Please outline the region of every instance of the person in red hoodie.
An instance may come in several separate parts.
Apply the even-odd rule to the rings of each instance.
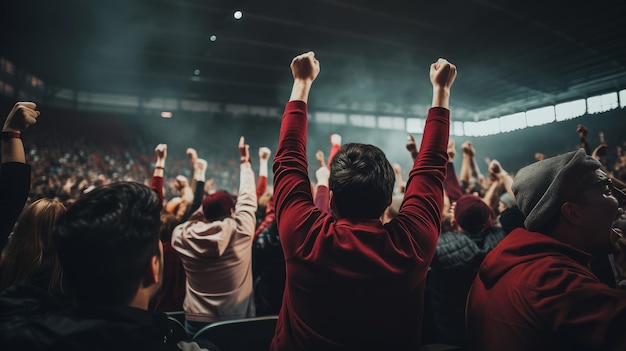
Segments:
[[[277,223],[285,257],[287,274],[285,290],[271,350],[416,350],[420,347],[425,285],[428,267],[433,257],[441,225],[441,213],[443,205],[443,187],[448,159],[447,148],[449,133],[449,101],[450,89],[456,77],[456,67],[443,58],[431,65],[430,78],[433,88],[432,107],[429,111],[419,154],[409,174],[404,200],[396,217],[384,226],[379,218],[392,200],[395,177],[392,167],[382,150],[372,145],[353,143],[343,144],[331,161],[329,182],[331,215],[315,207],[311,191],[306,151],[307,137],[307,103],[310,87],[321,69],[313,51],[294,58],[290,66],[295,82],[283,116],[278,147],[273,165]]]
[[[581,149],[537,162],[523,168],[517,173],[513,185],[513,191],[520,210],[525,215],[524,228],[515,229],[496,246],[485,258],[468,296],[466,311],[466,333],[470,350],[626,350],[626,291],[613,288],[599,281],[590,268],[591,255],[618,252],[619,230],[612,227],[622,211],[618,211],[618,198],[624,195],[613,187],[610,179],[600,169],[601,163]]]

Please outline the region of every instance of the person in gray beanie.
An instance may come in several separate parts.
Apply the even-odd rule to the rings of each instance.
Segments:
[[[469,292],[466,309],[466,325],[469,350],[513,350],[546,349],[626,350],[626,291],[616,289],[600,282],[588,266],[593,255],[606,255],[619,250],[613,224],[620,214],[617,197],[624,194],[616,190],[596,159],[587,155],[583,148],[537,162],[523,168],[517,173],[513,185],[513,190],[518,207],[525,216],[524,228],[517,228],[504,238],[485,258]]]

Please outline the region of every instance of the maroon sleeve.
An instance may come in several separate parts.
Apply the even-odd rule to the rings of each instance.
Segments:
[[[266,176],[259,176],[259,178],[256,189],[257,200],[266,192],[268,185],[268,177]]]
[[[161,202],[163,202],[164,195],[163,194],[164,177],[154,176],[153,177],[152,175],[150,188],[156,192]]]
[[[454,165],[452,162],[448,162],[447,168],[447,172],[445,180],[444,187],[449,198],[450,202],[454,202],[458,200],[462,195],[463,197],[463,192],[460,186],[457,176],[455,172]]]
[[[412,237],[415,243],[414,247],[420,256],[429,262],[434,254],[441,226],[441,213],[443,206],[443,186],[448,162],[447,147],[449,136],[449,110],[437,107],[429,110],[419,154],[415,160],[407,181],[404,199],[397,217],[385,226],[392,231],[407,231]]]
[[[314,206],[308,172],[308,165],[306,155],[307,131],[307,124],[306,103],[299,101],[290,101],[286,105],[282,120],[278,148],[273,162],[275,207],[278,230],[286,259],[294,254],[305,240],[305,236],[292,235],[296,228],[311,227],[314,222],[322,213]]]
[[[330,147],[329,155],[327,163],[329,167],[332,161],[332,160],[341,147],[341,145],[337,144],[331,144],[331,149]]]

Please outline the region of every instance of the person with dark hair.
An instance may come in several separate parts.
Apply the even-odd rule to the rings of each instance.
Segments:
[[[591,255],[605,255],[613,252],[625,255],[624,246],[617,246],[621,233],[612,226],[621,213],[617,197],[624,194],[613,188],[611,181],[601,169],[600,162],[580,149],[536,162],[523,168],[516,174],[512,189],[518,206],[525,217],[524,228],[513,229],[484,259],[468,296],[466,312],[466,326],[469,350],[626,350],[626,334],[622,332],[626,324],[626,291],[614,288],[602,283],[590,268]]]
[[[434,253],[439,232],[443,202],[443,185],[448,157],[446,151],[449,133],[449,93],[456,76],[456,66],[441,58],[430,66],[430,77],[433,88],[433,103],[428,115],[420,152],[409,174],[404,200],[396,217],[383,226],[380,217],[392,200],[395,178],[394,170],[382,150],[372,145],[350,143],[342,145],[331,161],[329,185],[331,216],[315,206],[311,190],[306,153],[307,135],[307,102],[310,89],[321,68],[312,51],[294,58],[290,66],[294,80],[291,96],[283,116],[278,147],[273,166],[278,230],[283,247],[287,270],[286,287],[271,350],[378,350],[416,349],[420,347],[424,292],[427,270]]]
[[[252,245],[256,222],[255,213],[257,209],[257,203],[254,174],[250,165],[249,147],[241,136],[239,143],[239,152],[241,161],[240,172],[240,186],[236,203],[228,192],[220,191],[207,195],[202,202],[202,207],[192,214],[188,220],[175,228],[172,235],[172,245],[181,258],[187,277],[186,294],[183,306],[188,334],[192,335],[205,325],[218,321],[254,317],[255,313],[252,275]]]
[[[149,349],[154,350],[183,349],[194,345],[184,341],[171,338],[172,331],[165,314],[147,311],[150,299],[160,287],[162,280],[162,247],[159,240],[160,217],[162,205],[156,193],[143,184],[131,182],[119,182],[97,187],[77,200],[58,220],[53,237],[68,290],[75,302],[75,307],[70,309],[42,291],[25,286],[14,286],[4,291],[0,299],[0,342],[6,350],[26,349],[31,350],[83,350],[88,349],[111,350]],[[202,341],[197,341],[204,345],[211,345]]]

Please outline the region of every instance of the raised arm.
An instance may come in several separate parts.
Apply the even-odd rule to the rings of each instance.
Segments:
[[[309,178],[306,153],[307,133],[307,101],[312,84],[320,71],[320,66],[312,51],[298,56],[292,60],[291,69],[294,81],[289,101],[286,105],[282,120],[278,147],[273,165],[274,177],[274,191],[276,218],[286,258],[290,256],[304,239],[295,237],[289,233],[295,229],[290,227],[290,223],[311,211],[314,207]]]
[[[206,178],[206,174],[207,164],[206,160],[196,157],[193,166],[193,178],[194,190],[193,199],[190,205],[186,210],[181,222],[187,221],[195,211],[199,209],[202,202],[205,194],[204,190]]]
[[[416,247],[425,260],[430,260],[434,254],[437,240],[441,225],[441,217],[443,205],[443,186],[448,160],[447,149],[449,134],[449,103],[450,89],[456,77],[456,67],[444,59],[440,59],[431,65],[430,74],[430,79],[433,86],[433,95],[432,106],[428,113],[423,136],[418,155],[409,174],[403,203],[397,217],[386,225],[397,226],[408,229],[416,243]]]
[[[342,138],[340,134],[335,133],[330,136],[331,147],[329,151],[328,161],[327,163],[329,167],[335,155],[339,150],[341,146],[342,140]]]
[[[268,173],[269,175],[268,166],[269,158],[271,154],[271,150],[266,147],[259,147],[259,163],[260,161],[259,170],[259,180],[257,184],[256,195],[257,195],[257,199],[261,197],[267,190],[268,184]]]
[[[456,174],[453,161],[456,154],[455,144],[455,140],[449,140],[447,151],[448,155],[448,160],[446,177],[444,185],[444,189],[445,189],[450,202],[455,202],[464,194]]]
[[[330,172],[329,168],[325,166],[321,166],[316,172],[316,177],[317,181],[316,185],[317,189],[315,196],[314,202],[316,207],[325,213],[330,214],[329,193],[329,182]]]
[[[256,195],[254,176],[250,162],[249,145],[245,143],[245,139],[241,135],[238,147],[241,162],[240,169],[240,182],[239,191],[235,208],[235,219],[237,223],[238,232],[252,236],[254,236],[256,224],[256,212],[258,205],[258,201]]]
[[[30,180],[31,168],[26,162],[24,147],[21,135],[29,126],[35,124],[40,114],[35,103],[29,102],[18,102],[14,106],[7,117],[2,130],[2,159],[0,167],[0,252],[6,245],[7,239],[17,218],[23,209],[30,190]]]
[[[155,147],[156,161],[151,180],[151,189],[155,191],[162,203],[164,198],[163,192],[164,182],[164,167],[167,156],[167,144],[159,144]]]

